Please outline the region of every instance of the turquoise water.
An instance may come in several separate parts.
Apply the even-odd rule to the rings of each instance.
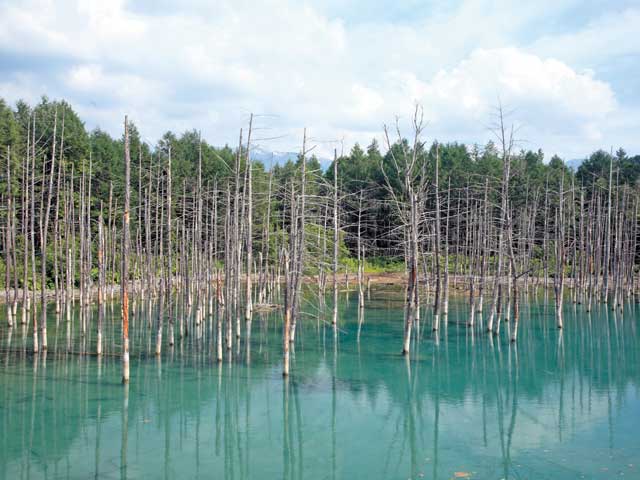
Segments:
[[[453,303],[448,323],[436,337],[428,328],[421,329],[409,359],[401,357],[402,304],[397,293],[374,290],[359,325],[356,295],[341,300],[340,331],[336,336],[313,301],[308,301],[292,360],[292,376],[284,381],[281,375],[281,324],[277,313],[253,317],[250,348],[244,345],[220,366],[211,359],[211,338],[198,341],[192,336],[156,360],[144,313],[137,315],[132,326],[131,385],[120,385],[120,361],[111,339],[118,336],[118,305],[107,309],[107,355],[101,359],[76,353],[91,348],[95,333],[80,337],[76,319],[69,333],[73,353],[67,353],[67,323],[50,316],[48,354],[34,358],[30,353],[31,334],[18,327],[9,334],[4,323],[0,330],[0,479],[175,478],[395,479],[426,478],[531,479],[640,478],[640,351],[636,305],[628,304],[622,317],[601,306],[588,315],[580,306],[565,305],[565,329],[560,333],[554,325],[552,297],[524,305],[517,345],[509,343],[505,324],[498,339],[485,334],[481,325],[472,330],[465,326],[466,305]]]

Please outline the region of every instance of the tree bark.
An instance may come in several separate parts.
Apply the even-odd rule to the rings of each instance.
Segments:
[[[128,384],[130,375],[129,362],[129,291],[128,287],[129,275],[129,258],[130,214],[130,143],[127,117],[125,115],[124,128],[125,132],[124,149],[125,177],[125,193],[123,223],[122,248],[122,273],[121,277],[122,301],[122,337],[123,341],[122,350],[122,384]]]

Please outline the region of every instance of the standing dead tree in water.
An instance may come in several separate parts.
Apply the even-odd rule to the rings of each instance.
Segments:
[[[36,215],[35,198],[36,170],[36,137],[35,133],[36,129],[36,116],[34,113],[33,118],[31,149],[31,169],[32,169],[30,181],[30,185],[26,187],[30,189],[31,207],[31,211],[28,217],[30,233],[31,267],[31,273],[32,287],[35,292],[36,286],[36,261],[35,244],[36,240],[35,225],[37,214]],[[34,299],[32,306],[33,334],[33,349],[34,353],[39,352],[38,329],[38,325],[34,294],[32,296]],[[25,239],[27,238],[25,234]]]
[[[339,230],[338,197],[338,162],[337,153],[334,149],[333,175],[334,173],[333,190],[333,266],[332,270],[333,276],[333,308],[332,323],[335,327],[337,324],[338,310],[338,283],[337,278],[338,272]]]
[[[284,294],[284,309],[283,332],[283,376],[286,377],[290,374],[290,337],[291,327],[292,305],[292,283],[290,275],[290,258],[288,249],[285,248],[282,255],[284,264],[285,285]]]
[[[243,147],[243,133],[241,129],[239,137],[238,150],[235,156],[234,181],[233,210],[231,230],[232,238],[230,246],[230,250],[231,274],[228,281],[231,283],[231,295],[230,302],[226,302],[230,305],[230,310],[229,314],[235,318],[236,328],[236,338],[240,338],[241,332],[241,327],[239,307],[240,301],[239,295],[240,291],[241,258],[242,250],[240,247],[241,237],[241,217],[240,210],[241,196],[240,181],[241,163]],[[228,342],[227,349],[231,349],[232,345]]]
[[[306,186],[307,180],[306,157],[311,149],[307,149],[307,132],[305,128],[303,135],[302,151],[299,156],[300,162],[300,185],[298,191],[295,180],[290,181],[290,197],[289,208],[290,212],[289,237],[288,246],[284,246],[281,257],[283,259],[285,275],[283,343],[283,375],[288,377],[290,369],[290,344],[294,345],[297,323],[300,312],[302,281],[306,249],[305,239],[306,217]]]
[[[423,110],[417,105],[412,119],[413,141],[411,148],[403,140],[397,120],[396,131],[398,143],[394,145],[390,140],[388,127],[384,127],[385,140],[390,153],[390,165],[381,164],[381,170],[385,180],[387,189],[391,197],[404,232],[404,247],[405,263],[408,275],[405,302],[404,329],[402,353],[406,355],[410,350],[413,325],[419,310],[419,280],[418,276],[419,254],[419,239],[421,235],[421,222],[424,199],[428,184],[422,164],[424,160],[421,155],[423,148],[421,136],[424,127]]]
[[[592,181],[576,177],[560,163],[538,179],[526,177],[525,156],[513,152],[513,135],[500,112],[497,147],[487,147],[487,173],[453,171],[450,145],[435,143],[428,155],[419,137],[422,130],[421,110],[417,108],[413,120],[413,145],[397,132],[384,130],[389,151],[366,159],[367,176],[359,177],[360,165],[335,152],[333,175],[319,176],[305,136],[299,161],[267,172],[258,160],[251,161],[253,115],[246,139],[241,136],[237,150],[229,148],[219,154],[224,166],[210,161],[218,153],[198,136],[160,141],[143,174],[143,154],[139,153],[137,192],[128,174],[126,186],[119,174],[105,182],[99,177],[109,163],[93,145],[80,160],[70,154],[75,144],[69,137],[65,148],[65,120],[51,110],[34,110],[22,119],[28,148],[7,149],[6,180],[22,180],[22,192],[3,189],[1,194],[6,296],[15,298],[22,295],[23,320],[34,337],[33,350],[46,349],[46,285],[55,285],[55,300],[67,314],[67,331],[79,333],[84,352],[96,328],[86,307],[96,292],[101,306],[122,281],[123,304],[131,299],[131,308],[123,309],[123,352],[130,314],[133,343],[149,338],[147,350],[151,354],[154,335],[159,356],[163,340],[172,346],[174,317],[181,347],[209,345],[221,362],[225,335],[228,353],[248,341],[254,296],[264,309],[279,302],[280,279],[285,278],[288,312],[287,343],[294,344],[302,316],[304,275],[317,266],[319,299],[322,303],[333,271],[333,325],[338,323],[338,276],[340,245],[351,254],[344,266],[357,259],[358,305],[364,305],[364,260],[403,252],[408,279],[405,302],[403,352],[408,353],[419,324],[421,294],[433,309],[433,329],[447,312],[449,257],[451,253],[453,288],[469,289],[469,325],[482,325],[483,294],[491,308],[488,328],[497,334],[501,323],[513,320],[512,341],[517,337],[521,289],[549,282],[547,294],[554,288],[558,326],[562,326],[561,306],[565,296],[591,309],[591,303],[606,299],[612,308],[622,309],[639,287],[636,266],[638,193],[624,183],[622,165],[607,157]],[[125,142],[115,141],[120,157],[125,146],[125,169],[130,169],[130,148],[141,150],[133,125],[125,124]],[[98,353],[114,351],[108,341],[111,324],[98,314]],[[139,298],[148,302],[148,334],[138,329]],[[557,201],[560,172],[566,176]],[[18,319],[8,304],[7,321]],[[213,175],[216,182],[213,194],[207,185]],[[133,194],[134,208],[122,201]],[[92,284],[95,268],[98,273],[98,289]],[[125,215],[122,225],[117,222],[124,205]],[[23,160],[16,169],[10,156]],[[213,311],[218,312],[219,323],[213,326]],[[243,316],[246,334],[240,336]],[[68,334],[68,350],[75,348]],[[178,187],[172,192],[172,174]],[[330,241],[334,239],[332,260]]]
[[[284,272],[284,286],[283,305],[284,309],[283,328],[283,376],[288,376],[290,371],[290,359],[292,320],[294,313],[295,275],[293,271],[291,256],[295,258],[297,242],[297,202],[294,182],[291,180],[289,196],[289,211],[290,215],[289,236],[288,246],[283,244],[281,256]]]
[[[449,277],[449,248],[450,226],[451,204],[451,183],[449,178],[447,187],[445,231],[443,245],[444,251],[444,271],[442,288],[443,292],[441,311],[446,326],[449,308],[449,290],[450,286]]]
[[[563,208],[564,204],[564,175],[562,175],[560,182],[558,194],[558,207],[556,213],[555,229],[556,231],[555,246],[556,254],[555,263],[556,269],[554,279],[555,304],[557,327],[563,329],[562,301],[563,303],[564,285],[565,251],[564,240],[565,217]]]
[[[609,289],[609,274],[610,266],[611,244],[611,236],[612,198],[613,160],[613,156],[610,156],[608,190],[606,229],[604,237],[604,246],[602,267],[603,275],[602,273],[603,279],[601,295],[601,301],[605,303],[608,301]]]
[[[441,214],[440,207],[439,184],[439,145],[436,143],[435,170],[434,180],[435,194],[435,233],[434,246],[436,282],[433,306],[433,330],[437,331],[439,327],[441,303],[441,290],[443,286],[441,279],[441,261],[440,257],[441,241]],[[448,265],[445,264],[445,269],[448,269]]]
[[[98,283],[98,319],[97,326],[96,349],[97,356],[102,354],[102,345],[104,310],[105,280],[106,282],[105,259],[105,244],[104,225],[103,214],[101,205],[99,218],[98,219],[98,249],[97,253],[99,282]]]
[[[303,134],[303,141],[302,150],[300,154],[301,165],[300,192],[299,196],[295,203],[298,211],[292,210],[292,224],[290,236],[290,243],[291,247],[293,272],[291,272],[293,283],[293,290],[291,298],[291,305],[292,311],[290,340],[293,344],[295,340],[296,330],[301,300],[301,291],[306,249],[306,237],[305,233],[306,225],[306,193],[307,175],[306,168],[307,156],[310,150],[307,150],[307,131],[305,127]],[[295,190],[292,186],[292,196]]]
[[[167,187],[166,199],[167,205],[167,231],[166,235],[167,239],[167,259],[165,283],[165,294],[168,304],[169,338],[169,346],[174,346],[174,328],[173,305],[172,293],[173,289],[173,258],[172,251],[173,247],[172,238],[172,164],[171,152],[169,149],[169,155],[167,161]]]
[[[7,208],[7,218],[5,226],[5,242],[4,246],[5,252],[5,284],[7,311],[7,324],[9,328],[13,327],[13,319],[14,313],[13,308],[17,292],[17,282],[14,282],[13,301],[10,301],[10,294],[11,270],[13,269],[14,275],[17,275],[17,266],[14,260],[15,252],[15,248],[12,248],[13,244],[13,238],[15,238],[15,222],[13,216],[12,188],[11,177],[11,147],[7,146],[6,170],[7,192],[6,198]]]
[[[27,220],[29,217],[29,176],[30,151],[31,135],[31,122],[29,118],[27,122],[27,127],[25,161],[22,170],[22,193],[21,223],[22,227],[21,232],[25,242],[23,249],[23,268],[22,291],[22,313],[21,324],[27,325],[27,316],[30,309],[28,281],[28,265],[29,249],[26,241],[27,235]]]
[[[359,298],[358,302],[358,306],[360,310],[364,308],[364,275],[365,251],[362,239],[362,226],[363,204],[363,190],[361,186],[358,203],[357,243],[356,245],[357,251],[357,277]]]
[[[495,333],[499,327],[498,325],[494,331],[494,319],[497,314],[500,284],[501,281],[504,251],[504,241],[505,235],[509,237],[511,233],[506,229],[510,228],[510,222],[508,222],[509,194],[509,185],[511,161],[511,156],[515,141],[513,127],[508,131],[504,122],[505,118],[501,104],[498,108],[498,123],[494,131],[500,143],[502,152],[503,172],[501,187],[501,204],[499,214],[500,221],[498,227],[496,269],[493,284],[493,295],[487,330]],[[495,322],[501,322],[498,317]]]
[[[252,294],[252,281],[253,253],[253,192],[252,187],[253,183],[252,172],[252,168],[250,155],[251,151],[251,138],[253,123],[253,114],[250,115],[249,127],[247,139],[246,158],[246,183],[247,189],[245,193],[246,197],[246,252],[245,315],[245,319],[247,323],[247,329],[249,329],[253,311]]]
[[[160,261],[158,266],[161,284],[158,289],[158,319],[155,354],[160,356],[162,347],[163,329],[165,313],[165,306],[171,303],[170,290],[171,276],[170,272],[171,264],[166,261],[171,258],[171,215],[167,213],[168,219],[165,232],[165,224],[164,219],[165,211],[171,211],[171,181],[170,177],[171,173],[172,149],[170,144],[167,149],[167,157],[166,161],[169,167],[164,168],[160,164],[158,178],[158,203],[157,207],[160,211],[159,225],[157,227],[159,231],[158,246]],[[173,346],[173,327],[171,312],[168,316],[170,325],[169,342]],[[165,190],[165,194],[160,199],[160,193],[163,186]],[[165,180],[164,185],[161,185],[163,179]],[[162,206],[165,202],[166,198],[166,206]],[[154,279],[153,284],[157,283]]]
[[[46,208],[44,212],[44,219],[41,214],[40,229],[40,243],[41,265],[41,301],[42,319],[41,323],[42,343],[42,350],[48,350],[47,339],[46,292],[46,259],[47,237],[51,205],[52,200],[53,180],[55,173],[56,146],[57,116],[57,108],[55,112],[51,154],[51,159]]]
[[[121,275],[122,305],[122,373],[123,371],[122,382],[125,384],[129,382],[129,294],[128,286],[129,276],[130,211],[130,144],[128,124],[128,120],[125,115],[124,128],[124,152],[125,174],[125,192],[123,222],[122,247],[122,271]]]
[[[272,165],[269,173],[268,182],[268,187],[266,201],[266,211],[263,222],[262,243],[262,250],[260,254],[259,291],[258,297],[260,305],[267,302],[267,292],[269,288],[269,247],[271,227],[272,185],[273,187],[273,165]]]

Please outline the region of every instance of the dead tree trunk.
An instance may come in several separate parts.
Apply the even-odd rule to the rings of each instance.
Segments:
[[[503,173],[501,193],[501,205],[498,241],[497,267],[493,287],[493,298],[488,325],[488,331],[492,331],[494,318],[496,314],[498,299],[498,288],[500,284],[502,271],[504,234],[507,227],[508,207],[508,198],[510,173],[511,153],[514,141],[513,136],[513,128],[511,128],[511,133],[507,135],[502,108],[500,105],[498,112],[498,116],[497,134],[500,141],[502,149]],[[497,321],[499,324],[500,320],[498,317]]]
[[[300,296],[304,266],[305,248],[306,250],[305,237],[305,228],[306,222],[305,211],[306,189],[307,178],[306,177],[306,171],[307,137],[305,128],[303,136],[303,143],[301,157],[301,183],[299,209],[299,215],[295,216],[297,234],[295,238],[295,246],[294,269],[293,273],[294,277],[294,289],[292,293],[291,318],[291,325],[290,342],[295,342],[297,322],[299,314]]]
[[[364,287],[363,283],[364,279],[364,248],[362,244],[362,212],[363,190],[360,190],[358,213],[357,238],[357,250],[358,270],[357,275],[359,299],[358,305],[361,310],[364,306]]]
[[[609,269],[611,245],[611,223],[612,201],[612,188],[613,166],[613,156],[610,156],[608,196],[607,208],[606,231],[604,238],[605,243],[604,248],[603,268],[602,272],[603,278],[601,297],[602,302],[606,303],[608,301]]]
[[[417,105],[413,117],[413,145],[410,150],[403,141],[398,124],[396,130],[401,150],[400,154],[396,155],[389,138],[388,131],[385,125],[385,139],[390,153],[392,164],[390,168],[396,176],[403,180],[401,191],[397,195],[393,185],[388,176],[384,162],[380,166],[386,183],[387,189],[391,196],[397,212],[403,223],[405,255],[405,262],[407,270],[407,286],[405,304],[405,315],[402,353],[406,355],[410,350],[411,338],[413,326],[419,307],[418,298],[418,268],[419,242],[421,211],[420,207],[424,202],[424,196],[427,184],[420,158],[423,145],[420,139],[423,128],[423,116],[421,108]]]
[[[36,175],[35,138],[35,113],[33,118],[32,139],[31,145],[32,149],[32,157],[31,168],[32,166],[30,191],[31,203],[30,230],[31,262],[31,275],[34,301],[32,306],[33,322],[33,341],[34,353],[39,352],[38,329],[38,324],[35,301],[35,294],[37,278],[36,273],[36,264],[35,241],[36,237],[35,230],[36,213],[35,200],[35,179]]]
[[[96,351],[97,355],[102,355],[102,334],[104,314],[104,304],[105,284],[106,276],[104,256],[105,245],[104,230],[104,223],[101,204],[99,219],[98,220],[98,248],[97,255],[99,276],[98,289],[98,317],[97,328]]]
[[[30,159],[31,123],[29,120],[27,128],[27,140],[25,160],[23,165],[22,180],[22,235],[24,239],[23,254],[23,272],[22,295],[22,315],[21,324],[26,325],[28,312],[30,311],[28,277],[29,268],[28,267],[29,252],[27,236],[27,220],[29,217],[29,169]]]
[[[166,194],[167,206],[167,255],[166,278],[166,288],[165,297],[167,298],[168,306],[169,330],[169,346],[174,346],[174,325],[172,289],[173,278],[172,233],[172,163],[171,150],[169,150],[169,155],[167,163],[167,190]]]
[[[5,236],[5,279],[7,314],[7,323],[9,328],[13,327],[13,306],[10,297],[10,285],[11,279],[10,272],[13,267],[14,274],[16,271],[16,265],[12,261],[12,239],[15,235],[13,217],[12,191],[11,176],[11,147],[7,145],[7,163],[6,167],[7,183],[7,218]],[[14,283],[14,299],[16,291],[17,285]]]
[[[41,272],[41,302],[42,318],[41,323],[42,345],[42,350],[47,350],[47,330],[46,287],[46,267],[47,263],[46,259],[47,237],[53,186],[53,180],[55,173],[56,140],[57,118],[57,108],[56,110],[54,120],[51,161],[48,188],[46,209],[44,213],[44,219],[41,218],[40,233]]]
[[[563,208],[564,200],[564,173],[561,178],[558,195],[559,202],[556,217],[556,235],[555,244],[556,250],[556,268],[554,280],[555,299],[555,303],[557,326],[559,329],[563,329],[563,323],[562,308],[564,288],[564,267],[565,261],[564,238],[564,212]]]
[[[442,283],[441,278],[440,251],[441,245],[441,216],[440,209],[439,186],[439,144],[436,144],[435,172],[434,179],[435,201],[435,235],[434,244],[435,266],[436,281],[433,308],[433,330],[436,331],[439,329]]]
[[[284,301],[283,343],[283,376],[288,377],[290,370],[290,331],[291,327],[292,305],[291,293],[292,281],[290,273],[290,262],[289,253],[286,248],[283,253],[284,255],[285,282]]]
[[[245,321],[247,322],[246,329],[250,328],[250,324],[252,317],[253,306],[252,301],[252,275],[251,277],[253,257],[253,250],[252,225],[253,221],[252,215],[253,211],[252,192],[252,168],[250,155],[253,114],[251,114],[247,139],[246,164],[247,172],[247,189],[246,196],[247,200],[246,221],[246,278],[245,301]]]
[[[338,310],[338,284],[337,280],[338,270],[339,233],[338,200],[338,162],[337,153],[334,149],[334,158],[333,171],[334,175],[333,190],[333,239],[334,243],[333,247],[333,308],[332,325],[337,326]]]
[[[128,120],[125,115],[124,130],[125,130],[124,151],[125,173],[125,192],[123,222],[122,247],[122,272],[121,276],[122,302],[122,366],[123,370],[122,383],[125,384],[129,382],[129,293],[128,289],[129,273],[129,248],[130,226],[130,145],[128,125]]]

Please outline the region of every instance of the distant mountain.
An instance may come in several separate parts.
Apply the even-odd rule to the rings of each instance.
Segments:
[[[281,165],[285,164],[288,160],[295,162],[297,158],[297,153],[293,152],[285,152],[271,151],[265,150],[258,147],[251,149],[251,157],[253,160],[257,160],[263,163],[268,170],[271,165]]]
[[[256,147],[251,149],[251,159],[261,161],[267,170],[269,169],[271,165],[283,165],[289,161],[296,162],[299,153],[293,152],[283,152],[266,150],[259,147]],[[326,170],[332,161],[326,158],[318,157],[320,163],[323,170]]]
[[[288,161],[296,162],[298,154],[297,152],[270,151],[259,147],[252,148],[251,156],[253,160],[257,160],[263,163],[267,171],[271,165],[283,165]],[[576,172],[585,159],[570,159],[564,163]],[[332,160],[327,158],[317,157],[324,172],[331,164]]]
[[[565,164],[570,167],[575,171],[579,168],[582,163],[583,163],[584,159],[574,159],[570,160],[566,160]]]

